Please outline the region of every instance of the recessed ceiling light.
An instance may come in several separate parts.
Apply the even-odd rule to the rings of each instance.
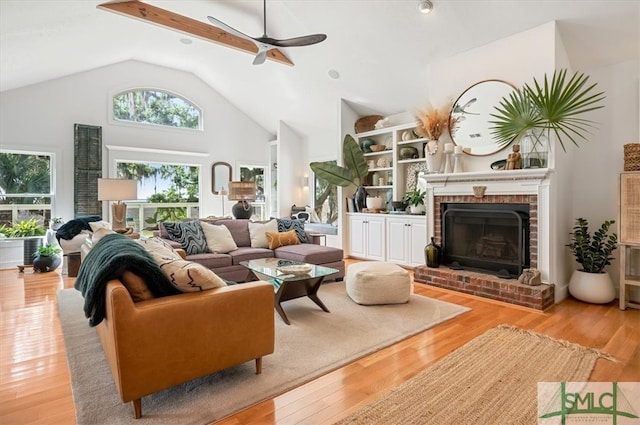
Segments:
[[[188,38],[181,38],[179,41],[183,44],[188,45],[192,44],[192,40]]]
[[[340,77],[340,76],[339,72],[333,69],[332,69],[328,71],[328,76],[332,79],[339,79]]]
[[[418,4],[418,10],[422,13],[427,14],[431,12],[433,8],[433,3],[429,0],[420,0]]]

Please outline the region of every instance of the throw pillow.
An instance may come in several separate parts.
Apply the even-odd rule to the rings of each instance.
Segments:
[[[128,270],[125,270],[120,277],[121,281],[126,288],[130,294],[134,302],[138,302],[153,299],[154,297],[143,278]]]
[[[271,220],[265,223],[249,222],[248,224],[251,242],[251,247],[256,248],[268,248],[269,244],[266,236],[266,232],[278,232],[278,225],[276,220]]]
[[[115,233],[109,226],[109,228],[103,227],[104,228],[99,228],[93,231],[91,238],[92,243],[95,244],[103,237],[108,234]],[[89,223],[92,224],[94,223]]]
[[[100,229],[106,229],[111,230],[112,228],[111,223],[104,221],[96,221],[94,222],[90,222],[88,223],[92,232],[95,232]]]
[[[200,224],[203,231],[209,251],[215,253],[227,253],[238,249],[230,231],[225,225],[216,225],[200,221]]]
[[[182,292],[195,292],[222,287],[226,285],[225,281],[218,277],[214,272],[198,263],[164,256],[155,252],[151,252],[150,254],[175,288]]]
[[[301,243],[306,243],[308,242],[304,228],[304,222],[299,220],[283,219],[277,219],[277,223],[278,231],[281,232],[292,230],[295,230],[298,238]]]
[[[165,222],[164,226],[167,231],[169,238],[174,241],[179,242],[188,255],[207,253],[208,249],[205,237],[199,222],[196,219],[191,221],[183,222]]]
[[[154,252],[164,256],[179,259],[183,259],[180,255],[170,244],[158,237],[151,238],[145,239],[140,239],[136,240],[139,244],[143,246],[148,252]]]
[[[301,244],[295,230],[292,230],[284,232],[266,232],[266,236],[269,244],[269,249],[275,249],[282,246]]]

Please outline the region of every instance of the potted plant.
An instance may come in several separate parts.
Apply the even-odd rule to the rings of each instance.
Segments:
[[[588,77],[577,72],[567,80],[566,69],[554,72],[550,82],[546,74],[542,85],[534,78],[533,85],[526,84],[501,100],[500,105],[495,107],[496,113],[490,114],[493,118],[491,132],[498,144],[507,145],[513,142],[527,144],[530,146],[521,146],[524,162],[524,168],[547,167],[548,138],[553,134],[565,152],[565,144],[569,141],[578,146],[576,139],[586,139],[585,134],[587,128],[593,126],[592,121],[578,117],[583,114],[603,107],[600,103],[605,97],[603,92],[593,93],[596,84],[587,85]]]
[[[23,265],[32,265],[33,254],[42,243],[42,236],[46,234],[46,230],[39,220],[35,218],[31,218],[16,222],[10,225],[0,225],[0,234],[7,238],[23,238]]]
[[[51,230],[56,231],[64,224],[64,220],[60,217],[52,217],[50,221],[49,226]]]
[[[33,268],[35,272],[47,272],[52,271],[59,267],[61,263],[61,258],[60,254],[61,250],[59,247],[48,244],[39,247],[35,253],[33,263]]]
[[[405,193],[404,200],[409,207],[411,214],[421,214],[425,212],[424,205],[424,196],[426,195],[426,191],[422,191],[416,187],[416,188],[410,191]]]
[[[346,135],[343,142],[343,156],[344,166],[340,166],[329,162],[314,162],[310,163],[310,167],[316,175],[332,184],[343,187],[347,187],[353,185],[357,187],[354,197],[355,204],[358,211],[362,211],[366,206],[366,198],[367,194],[363,184],[366,177],[369,171],[369,168],[365,160],[364,155],[358,144],[351,135]]]
[[[588,229],[589,223],[585,218],[578,218],[571,234],[571,243],[567,244],[582,269],[574,271],[569,283],[569,291],[571,295],[580,300],[593,303],[607,303],[615,299],[615,290],[609,274],[603,270],[610,263],[612,259],[611,254],[617,247],[617,233],[609,234],[609,227],[616,222],[612,220],[606,220],[592,236]]]

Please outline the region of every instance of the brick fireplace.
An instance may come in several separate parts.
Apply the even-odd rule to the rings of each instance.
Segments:
[[[471,268],[464,270],[453,270],[448,267],[430,268],[423,266],[416,267],[414,271],[415,280],[418,282],[542,310],[546,309],[556,301],[555,286],[548,283],[549,269],[548,255],[540,255],[542,247],[548,247],[549,241],[548,226],[548,215],[540,217],[541,198],[544,209],[548,208],[548,187],[544,170],[529,171],[520,170],[516,172],[484,173],[463,173],[459,175],[420,175],[421,183],[427,190],[428,236],[434,236],[436,242],[442,245],[442,205],[473,204],[491,205],[514,204],[528,204],[528,266],[542,271],[543,285],[531,286],[519,283],[517,279],[497,278],[495,273],[475,270]],[[474,186],[485,186],[485,193],[482,197],[474,195]],[[543,230],[541,235],[541,220]]]

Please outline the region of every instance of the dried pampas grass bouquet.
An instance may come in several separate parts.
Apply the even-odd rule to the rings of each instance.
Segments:
[[[426,108],[428,109],[418,111],[416,114],[417,123],[415,132],[421,137],[431,140],[438,140],[442,134],[455,124],[457,118],[450,117],[449,112],[450,108],[443,108],[439,109],[432,107]]]

